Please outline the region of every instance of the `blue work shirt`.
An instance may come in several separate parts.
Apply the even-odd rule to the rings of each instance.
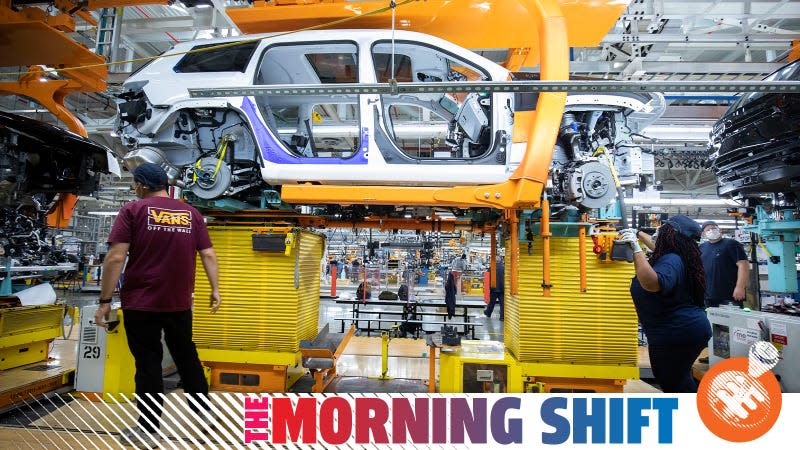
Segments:
[[[703,309],[691,303],[686,272],[683,262],[677,254],[671,253],[661,256],[653,267],[657,275],[661,289],[657,292],[649,292],[643,289],[637,278],[632,281],[630,291],[640,321],[649,343],[656,345],[681,345],[705,342],[711,338],[711,326]]]
[[[727,302],[732,300],[738,276],[738,261],[747,260],[747,256],[739,242],[728,238],[724,238],[715,243],[707,242],[700,245],[701,256],[705,272],[706,292],[705,297],[707,305],[716,306],[721,302]]]

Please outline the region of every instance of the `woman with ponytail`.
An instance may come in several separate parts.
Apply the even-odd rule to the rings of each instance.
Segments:
[[[677,215],[664,222],[654,236],[654,250],[650,257],[646,257],[639,244],[636,229],[623,230],[621,240],[631,246],[634,252],[635,277],[632,282],[630,290],[639,319],[648,340],[650,360],[654,376],[664,392],[696,392],[697,386],[691,374],[693,364],[711,337],[711,327],[704,310],[705,280],[700,251],[696,241],[700,236],[700,227],[695,221],[684,215]]]

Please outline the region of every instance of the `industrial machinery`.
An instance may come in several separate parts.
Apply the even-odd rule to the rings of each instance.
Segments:
[[[238,226],[210,226],[209,233],[218,255],[221,293],[226,305],[213,315],[205,307],[194,308],[194,339],[202,363],[211,369],[211,389],[244,392],[285,392],[305,373],[300,345],[301,341],[314,339],[318,332],[320,275],[319,266],[323,252],[325,237],[321,234],[293,227],[257,227],[242,225]],[[207,299],[210,287],[204,283],[197,283],[195,299]],[[203,279],[202,266],[198,263],[198,279]]]
[[[108,322],[109,329],[101,328],[95,325],[94,318],[98,305],[88,305],[80,309],[78,346],[77,351],[77,366],[74,386],[75,390],[92,398],[101,398],[106,401],[120,401],[122,395],[131,399],[135,391],[134,380],[130,375],[135,369],[134,359],[129,350],[124,329],[124,315],[121,309],[112,309]],[[175,372],[175,366],[168,349],[162,340],[163,355],[162,362],[162,370],[165,375]]]
[[[52,340],[62,335],[61,320],[64,314],[64,305],[47,305],[23,306],[14,298],[0,298],[0,371],[46,360],[48,356],[48,347]]]
[[[5,371],[0,392],[0,408],[29,400],[31,395],[38,395],[58,389],[71,381],[74,368],[48,361],[50,347],[54,339],[61,336],[65,309],[63,304],[41,304],[40,299],[35,299],[29,304],[23,304],[15,294],[14,282],[77,270],[76,259],[55,246],[47,234],[48,227],[65,226],[78,195],[91,195],[97,190],[100,174],[112,172],[119,174],[119,167],[115,158],[107,148],[88,139],[44,122],[0,111],[0,273],[3,279],[0,291],[0,328],[0,370]],[[36,370],[36,376],[15,376],[13,371]]]
[[[33,305],[23,306],[19,298],[15,296],[0,298],[0,410],[27,401],[30,397],[57,389],[68,383],[74,370],[57,364],[51,366],[47,362],[51,345],[54,340],[62,335],[62,319],[66,308],[61,304]],[[29,376],[30,372],[25,370],[36,370],[36,376]]]
[[[506,274],[504,337],[505,345],[463,340],[461,349],[441,353],[440,372],[440,392],[621,392],[627,380],[638,378],[637,343],[637,317],[628,291],[633,272],[632,264],[610,260],[610,251],[594,252],[597,246],[610,245],[615,233],[596,230],[590,222],[535,222],[525,220],[506,243],[506,255],[510,254],[512,244],[519,247],[518,275]],[[515,276],[519,277],[517,291],[512,288]],[[594,245],[591,235],[604,244]]]
[[[798,252],[798,236],[800,236],[800,220],[797,209],[775,207],[771,212],[761,205],[756,206],[752,224],[742,227],[746,230],[757,234],[760,243],[767,256],[768,285],[769,291],[779,293],[798,293],[798,283],[796,259]]]
[[[549,192],[553,209],[575,205],[584,211],[604,208],[616,200],[619,192],[616,185],[644,190],[653,185],[655,172],[654,155],[632,141],[632,136],[640,136],[643,130],[662,115],[666,106],[663,95],[656,93],[633,93],[597,95],[577,94],[568,96],[553,155],[551,170],[552,188]]]
[[[459,215],[458,210],[477,207],[505,209],[512,230],[507,255],[516,269],[508,274],[509,292],[522,306],[531,296],[557,294],[562,287],[543,278],[541,294],[523,288],[515,266],[528,245],[542,254],[542,271],[550,269],[549,228],[542,226],[543,241],[520,243],[516,208],[538,207],[548,181],[555,206],[576,205],[586,212],[614,202],[617,181],[634,186],[649,182],[648,155],[631,144],[630,135],[640,131],[636,115],[657,115],[664,102],[657,95],[595,96],[549,92],[534,96],[444,89],[464,81],[505,81],[522,66],[539,67],[541,80],[568,79],[568,46],[595,46],[624,8],[624,2],[591,2],[596,12],[588,18],[581,1],[533,0],[521,2],[471,3],[469,8],[442,0],[408,5],[397,32],[363,30],[300,32],[281,36],[265,35],[180,44],[140,70],[127,83],[119,99],[118,134],[131,151],[125,158],[129,169],[142,161],[156,161],[167,168],[173,185],[183,188],[185,198],[222,218],[221,209],[230,212],[210,230],[219,256],[226,307],[213,317],[200,307],[195,312],[196,343],[215,388],[242,391],[279,391],[287,389],[304,371],[299,342],[316,336],[318,273],[322,238],[307,231],[277,227],[257,230],[253,227],[285,219],[263,209],[324,204],[339,210],[329,218],[328,226],[406,226],[433,230],[457,226],[437,219],[438,208],[455,211],[458,219],[473,229],[494,224],[500,213]],[[350,2],[334,1],[307,5],[261,2],[230,15],[245,33],[284,31],[342,15],[363,16],[357,28],[387,28],[387,10],[382,16],[353,11]],[[369,83],[423,83],[437,87],[422,94],[348,94],[316,96],[247,94],[249,86]],[[623,370],[594,370],[592,365],[611,365],[610,360],[591,360],[583,348],[568,359],[557,353],[535,370],[506,371],[506,376],[546,377],[560,367],[575,364],[596,380],[608,379],[613,387],[630,371],[627,347],[617,355]],[[242,88],[236,95],[191,98],[186,88]],[[508,48],[508,57],[501,66],[464,48]],[[598,259],[583,253],[590,248],[583,225],[575,228],[581,267]],[[512,23],[524,23],[530,33],[463,33],[464,29],[500,30]],[[534,357],[515,347],[504,353],[523,369]],[[395,221],[398,204],[414,208],[412,222]],[[299,209],[278,211],[296,223],[312,223]],[[376,208],[392,217],[366,222],[363,208]],[[579,293],[599,292],[589,278],[580,277]],[[535,390],[516,377],[513,390]],[[555,246],[553,254],[566,259],[568,249]],[[526,263],[532,268],[539,256],[529,252]],[[520,347],[530,345],[530,335],[520,335]],[[198,284],[197,299],[208,293]],[[277,20],[278,16],[295,18],[293,23]],[[455,14],[464,19],[447,23]],[[619,336],[626,336],[627,319]],[[556,165],[550,165],[556,147]]]
[[[113,154],[104,146],[53,125],[10,113],[0,112],[0,223],[0,255],[14,259],[17,265],[33,265],[46,266],[69,261],[66,255],[55,248],[46,240],[47,216],[57,194],[72,193],[78,195],[90,195],[97,190],[100,174],[112,172],[119,173],[119,167]]]
[[[780,353],[780,360],[772,370],[779,382],[783,392],[800,393],[800,344],[800,318],[785,315],[745,310],[729,306],[722,306],[715,308],[709,308],[707,314],[712,326],[712,337],[709,343],[709,364],[712,366],[722,360],[733,356],[748,357],[751,345],[759,340],[772,343]]]
[[[619,185],[641,187],[652,181],[653,159],[630,139],[664,110],[663,97],[657,94],[617,95],[514,94],[460,91],[457,84],[466,81],[507,81],[523,62],[529,67],[541,64],[541,80],[568,78],[566,55],[566,24],[587,19],[561,12],[561,1],[525,1],[533,33],[538,34],[540,48],[512,48],[504,67],[437,36],[456,36],[449,30],[424,29],[427,35],[404,30],[328,30],[242,37],[180,44],[129,78],[119,99],[118,135],[131,150],[124,159],[130,168],[144,161],[160,163],[187,199],[229,224],[211,231],[221,262],[223,283],[236,280],[235,292],[223,292],[227,304],[246,300],[246,313],[212,318],[200,309],[194,312],[200,358],[212,368],[212,386],[233,390],[284,390],[301,374],[297,334],[308,340],[317,332],[294,311],[306,311],[304,294],[296,299],[291,282],[303,277],[302,264],[270,266],[268,288],[277,290],[251,298],[264,283],[263,261],[285,258],[279,249],[260,255],[247,242],[254,232],[246,217],[268,220],[278,216],[263,209],[326,204],[336,211],[325,219],[351,227],[365,225],[364,212],[379,207],[386,221],[395,220],[397,208],[408,210],[411,221],[399,225],[426,229],[414,220],[431,220],[430,229],[435,232],[439,209],[510,208],[505,217],[511,224],[507,256],[532,285],[523,285],[516,269],[507,274],[509,315],[506,319],[509,347],[500,353],[509,381],[493,383],[492,391],[544,391],[542,384],[620,391],[624,380],[637,376],[635,313],[626,292],[631,266],[595,256],[590,250],[604,246],[587,239],[588,221],[580,222],[550,252],[549,228],[518,227],[517,207],[539,207],[546,183],[555,208],[577,207],[581,213],[596,210],[617,200]],[[574,313],[574,328],[562,327],[553,341],[520,330],[538,306],[569,309],[573,293],[599,308]],[[298,95],[291,86],[406,83],[430,86],[428,92],[412,94],[340,93],[333,95]],[[272,20],[277,9],[254,6],[241,15],[231,11],[233,20],[249,32],[292,30],[292,26]],[[465,350],[442,364],[443,392],[462,391],[461,364],[475,364]],[[597,353],[599,327],[613,315],[613,352]],[[274,6],[288,12],[327,10],[320,17],[335,17],[345,2],[308,6]],[[596,301],[609,290],[598,280],[613,272],[618,289],[612,302]],[[452,12],[449,2],[433,2],[417,8],[410,5],[407,14],[414,18],[433,7]],[[496,223],[500,216],[472,212],[470,228]],[[549,272],[552,263],[562,264],[564,279],[551,284]],[[250,88],[285,87],[285,93],[260,94]],[[471,367],[472,373],[485,377],[487,368]],[[607,23],[599,14],[593,30]],[[546,347],[547,354],[530,353],[533,348]],[[574,279],[574,266],[581,267],[579,279]],[[542,271],[549,274],[543,278],[529,275]],[[570,377],[557,379],[566,367]],[[499,32],[509,42],[516,38]]]

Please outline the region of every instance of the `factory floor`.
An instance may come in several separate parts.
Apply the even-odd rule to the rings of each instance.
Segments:
[[[389,374],[394,378],[394,382],[376,384],[376,391],[399,392],[403,390],[426,392],[428,387],[423,383],[429,378],[429,366],[428,349],[424,339],[392,338],[389,344],[388,359]],[[370,336],[355,334],[338,361],[337,370],[341,378],[354,377],[368,379],[380,375],[381,361],[381,339],[379,333],[374,333]],[[320,329],[328,325],[331,332],[342,332],[342,322],[333,318],[350,315],[350,305],[336,303],[336,298],[327,298],[330,287],[322,285],[318,325]],[[504,337],[503,321],[499,320],[499,307],[496,307],[492,317],[485,317],[480,309],[470,311],[470,320],[480,325],[475,328],[475,338],[481,340],[490,340],[502,342]],[[70,338],[56,340],[51,351],[52,360],[48,363],[49,367],[74,366],[78,334],[77,327],[73,327]],[[92,292],[67,292],[59,291],[59,299],[70,305],[81,306],[96,303],[97,294]],[[645,348],[640,346],[639,359],[644,376],[649,372],[649,359]],[[351,286],[345,285],[337,290],[338,298],[353,298],[355,289]],[[462,295],[458,301],[473,302],[482,302],[484,297],[473,295]],[[331,385],[329,390],[345,390],[348,383],[339,381]],[[422,296],[430,292],[433,288],[421,288],[416,292]],[[410,380],[420,386],[412,388],[405,380]],[[637,386],[636,390],[647,390],[652,388],[648,386]],[[0,373],[0,387],[2,387],[3,375],[9,375],[7,370],[5,374]],[[305,383],[301,382],[295,390],[299,392]],[[371,392],[362,387],[361,392]],[[35,372],[28,372],[27,376]]]
[[[97,404],[67,390],[46,398],[31,399],[22,406],[0,414],[0,448],[118,448],[119,431],[135,421],[135,407],[131,403]],[[388,380],[378,379],[381,369],[381,337],[373,336],[353,336],[337,364],[338,375],[325,392],[346,393],[372,392],[377,393],[428,393],[429,362],[428,349],[424,339],[391,338],[388,351]],[[19,383],[20,376],[31,379],[45,374],[47,368],[74,367],[79,329],[66,326],[69,338],[56,340],[52,346],[49,360],[40,364],[39,370],[24,372],[22,368],[0,372],[0,390],[8,383]],[[471,320],[481,324],[476,330],[476,339],[503,341],[503,322],[499,320],[499,309],[489,319],[478,311],[471,313]],[[319,328],[329,324],[331,331],[338,331],[342,323],[333,319],[350,313],[349,305],[337,304],[334,298],[324,298],[320,300]],[[96,292],[59,292],[59,297],[68,304],[79,306],[96,303]],[[241,429],[231,429],[227,437],[220,434],[219,441],[200,441],[191,448],[225,448],[235,444]],[[192,433],[166,422],[161,428],[174,443],[192,437]],[[625,387],[625,392],[638,393],[659,392],[656,388],[641,380],[629,380]],[[313,381],[307,376],[298,381],[292,388],[292,392],[310,392]],[[177,374],[164,381],[169,391],[179,393]],[[354,288],[345,285],[336,292],[343,298],[353,294]],[[234,407],[230,416],[241,422],[241,412]],[[482,301],[482,296],[463,296],[464,301]],[[99,413],[98,406],[109,409],[112,413]],[[323,286],[323,296],[329,293],[329,287]]]

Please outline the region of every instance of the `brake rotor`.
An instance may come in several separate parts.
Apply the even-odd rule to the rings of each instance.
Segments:
[[[194,168],[194,182],[189,189],[198,197],[205,200],[209,200],[217,198],[223,195],[230,187],[232,180],[232,174],[228,165],[224,162],[220,163],[219,159],[212,157],[205,157],[200,159]]]

